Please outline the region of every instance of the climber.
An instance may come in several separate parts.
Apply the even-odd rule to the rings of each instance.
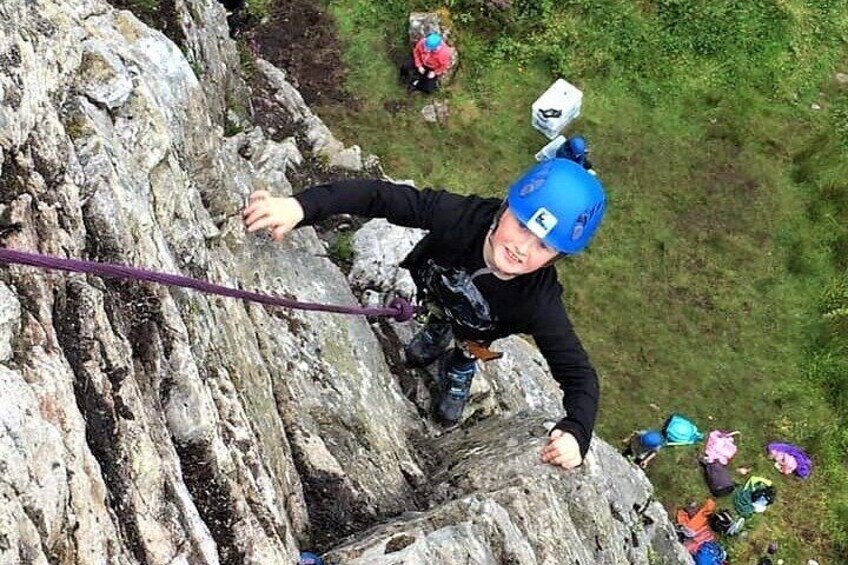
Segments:
[[[530,169],[510,187],[504,200],[466,196],[428,189],[424,190],[380,180],[345,180],[312,187],[292,197],[273,197],[266,191],[254,191],[243,214],[248,232],[268,229],[276,242],[296,227],[310,225],[331,215],[343,213],[384,218],[393,224],[430,230],[400,265],[410,270],[418,289],[420,299],[431,310],[428,322],[405,348],[407,365],[422,367],[439,360],[440,387],[436,411],[439,418],[451,425],[460,420],[477,366],[471,352],[485,351],[493,340],[517,333],[532,335],[564,394],[565,416],[555,425],[542,452],[542,461],[568,469],[581,464],[589,447],[597,411],[599,391],[597,376],[570,322],[561,299],[562,292],[553,263],[558,259],[579,252],[589,243],[604,216],[605,193],[598,179],[573,162],[554,158]],[[448,349],[454,338],[457,346]]]
[[[435,91],[438,85],[439,76],[449,69],[450,65],[452,50],[447,44],[439,33],[428,34],[417,41],[410,55],[401,67],[400,71],[402,80],[406,83],[408,91],[421,91],[429,94]]]
[[[647,430],[639,430],[632,432],[630,436],[624,440],[625,447],[622,452],[625,457],[632,461],[641,468],[645,469],[650,462],[656,455],[663,446],[664,440],[662,433],[656,430],[649,429]]]
[[[588,158],[588,146],[584,137],[576,135],[567,139],[557,150],[555,156],[559,158],[563,158],[571,160],[582,166],[585,170],[592,171],[592,166]]]

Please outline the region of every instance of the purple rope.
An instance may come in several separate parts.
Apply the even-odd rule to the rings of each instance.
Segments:
[[[311,311],[318,311],[354,315],[377,316],[390,316],[401,322],[411,319],[418,310],[405,299],[396,298],[385,308],[334,305],[305,302],[236,289],[183,276],[157,272],[123,265],[63,258],[0,248],[0,261],[49,269],[91,274],[103,277],[135,279],[169,285],[195,289],[205,293],[215,294],[275,306]]]

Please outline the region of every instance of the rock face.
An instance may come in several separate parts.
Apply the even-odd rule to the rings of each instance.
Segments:
[[[515,563],[610,562],[687,562],[644,478],[598,439],[584,468],[567,474],[537,464],[541,420],[555,416],[558,402],[540,361],[505,362],[479,385],[470,418],[456,431],[438,430],[426,415],[424,374],[398,374],[394,349],[383,350],[381,340],[401,339],[410,325],[372,324],[362,318],[281,310],[173,287],[2,265],[0,281],[0,563],[128,564],[141,563],[294,563],[300,549],[332,550],[332,563],[364,563],[375,552],[408,562],[489,562],[507,555]],[[299,230],[280,245],[244,233],[239,216],[245,198],[252,190],[271,187],[278,195],[290,192],[289,173],[311,158],[353,171],[362,167],[359,149],[343,147],[285,80],[284,73],[261,61],[256,64],[307,144],[271,141],[256,127],[225,137],[234,99],[249,100],[221,6],[214,0],[188,0],[174,3],[184,43],[179,47],[129,13],[97,0],[4,0],[0,7],[0,242],[4,248],[136,266],[313,302],[355,304],[357,299],[312,229]],[[531,346],[518,339],[515,346],[532,356]],[[396,291],[397,278],[380,292]]]
[[[563,473],[539,462],[537,454],[543,444],[540,414],[529,413],[507,419],[493,418],[468,430],[443,437],[436,444],[448,457],[433,474],[431,500],[439,504],[429,511],[408,514],[376,528],[329,553],[330,562],[368,565],[451,563],[512,563],[531,564],[592,563],[603,564],[642,563],[679,563],[674,532],[660,504],[650,500],[650,484],[604,444],[597,441],[580,473]],[[653,545],[654,553],[644,551]]]

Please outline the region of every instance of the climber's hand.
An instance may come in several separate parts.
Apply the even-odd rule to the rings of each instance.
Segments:
[[[548,444],[541,450],[541,459],[543,462],[569,469],[579,466],[583,461],[580,451],[579,445],[576,439],[571,433],[563,431],[559,429],[554,429],[550,434]]]
[[[252,193],[249,198],[249,203],[243,213],[244,222],[248,232],[254,232],[265,228],[269,230],[274,241],[279,241],[297,225],[304,217],[303,209],[297,200],[291,197],[272,197],[268,191],[260,190]]]
[[[431,79],[435,78],[436,75],[434,71],[429,71],[427,74],[427,78]]]

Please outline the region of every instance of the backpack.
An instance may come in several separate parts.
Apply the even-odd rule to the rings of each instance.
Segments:
[[[710,463],[703,462],[705,478],[710,491],[716,497],[731,494],[736,486],[728,469],[723,465],[716,461]]]
[[[324,565],[324,561],[317,555],[311,552],[301,552],[299,558],[298,565]]]
[[[694,561],[696,565],[721,565],[725,562],[727,555],[724,549],[718,543],[711,541],[707,541],[700,546],[694,557]]]
[[[666,421],[663,427],[663,434],[667,440],[666,445],[689,445],[694,444],[703,440],[704,436],[690,420],[679,414],[673,413]]]
[[[735,535],[739,533],[744,525],[745,519],[742,517],[735,518],[729,510],[721,509],[710,515],[708,519],[708,523],[711,529],[718,533],[728,535]]]

